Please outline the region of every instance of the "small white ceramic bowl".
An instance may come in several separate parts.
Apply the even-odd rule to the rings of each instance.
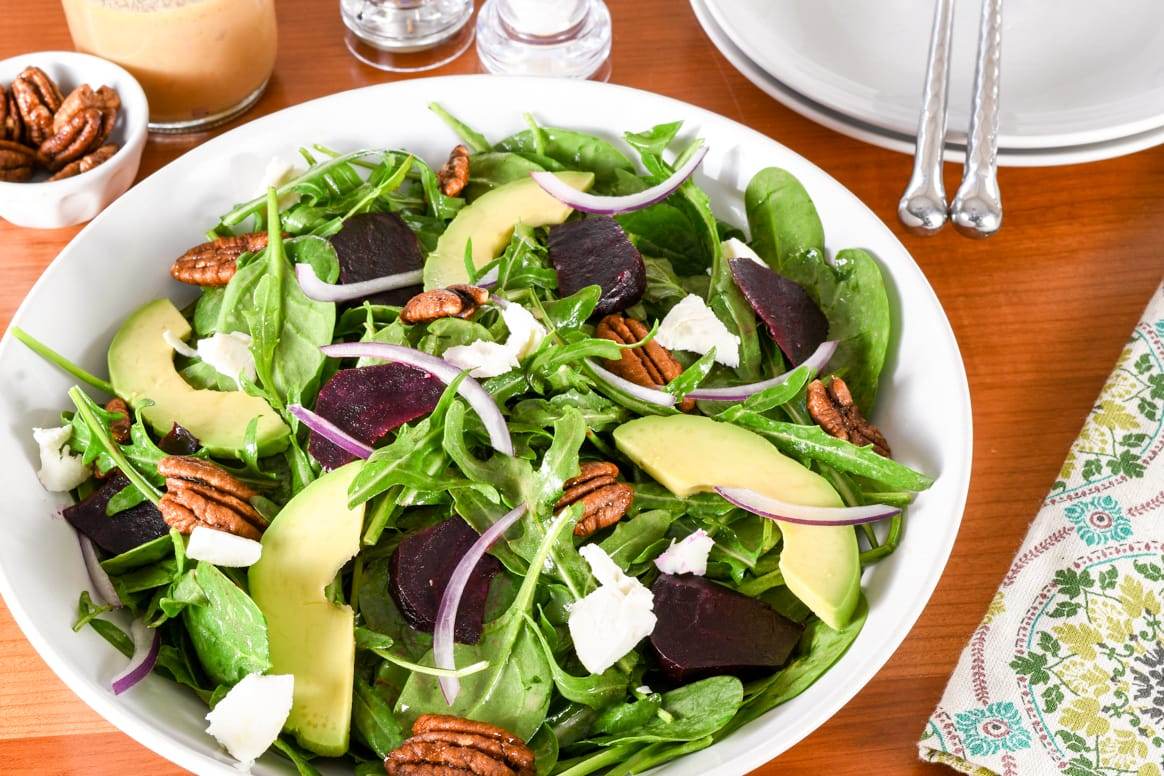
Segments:
[[[132,185],[138,169],[147,134],[148,106],[145,94],[137,80],[122,67],[101,58],[76,52],[53,51],[24,54],[0,61],[0,82],[6,86],[27,66],[38,66],[59,85],[65,95],[81,84],[88,84],[95,89],[103,85],[113,88],[121,99],[121,109],[108,141],[118,145],[119,149],[109,160],[85,173],[58,181],[36,180],[25,182],[0,182],[0,217],[18,226],[37,228],[58,228],[89,221]]]

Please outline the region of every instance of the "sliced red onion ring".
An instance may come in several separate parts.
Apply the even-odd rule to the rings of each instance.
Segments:
[[[77,533],[84,562],[97,599],[96,603],[119,608],[123,605],[108,575],[101,566],[91,540],[83,534]]]
[[[499,267],[496,265],[490,269],[478,278],[474,285],[481,288],[490,289],[498,283],[499,279]]]
[[[820,526],[841,525],[853,525],[879,521],[900,512],[899,508],[883,504],[878,504],[855,507],[817,507],[788,503],[745,488],[716,486],[715,491],[727,501],[740,508],[760,516],[783,522]]]
[[[607,370],[588,358],[585,362],[598,378],[619,390],[647,403],[658,406],[673,407],[677,399],[671,394],[661,390],[644,387],[623,378]]]
[[[662,201],[674,193],[685,180],[693,174],[708,152],[708,148],[702,145],[685,163],[663,182],[637,193],[621,196],[600,196],[578,191],[552,173],[542,171],[530,173],[532,177],[543,190],[559,201],[579,211],[602,215],[611,215],[639,210]]]
[[[778,376],[762,381],[745,385],[714,388],[699,388],[687,393],[687,398],[698,400],[729,401],[742,401],[753,395],[770,387],[781,384],[787,380],[795,370],[808,365],[819,374],[835,353],[838,345],[838,341],[825,341],[820,344],[813,354],[796,367]]]
[[[461,370],[442,359],[408,347],[385,343],[355,342],[325,346],[320,349],[325,355],[335,358],[368,358],[408,364],[428,372],[447,385],[461,374]],[[472,377],[466,376],[459,385],[458,392],[469,404],[481,419],[494,449],[506,455],[513,456],[513,445],[506,422],[499,408],[487,391]]]
[[[344,284],[332,284],[319,279],[310,263],[297,263],[295,267],[297,279],[303,292],[309,299],[326,302],[341,302],[364,297],[378,293],[413,286],[422,282],[422,269],[415,270],[381,277],[366,281]]]
[[[514,524],[527,512],[524,504],[510,511],[487,529],[467,551],[455,568],[444,591],[438,610],[435,622],[433,642],[434,661],[437,668],[455,671],[454,640],[455,621],[460,601],[471,574],[485,554],[504,534]],[[460,685],[457,676],[440,676],[439,684],[447,703],[451,706],[459,693]]]
[[[147,676],[152,670],[156,662],[160,647],[160,637],[156,629],[149,628],[143,619],[136,619],[131,626],[131,634],[134,644],[134,653],[127,667],[112,680],[112,688],[115,695],[119,695],[129,690]]]
[[[356,439],[330,421],[314,412],[298,404],[291,404],[287,408],[289,412],[311,430],[343,450],[362,459],[367,459],[373,454],[373,448]]]

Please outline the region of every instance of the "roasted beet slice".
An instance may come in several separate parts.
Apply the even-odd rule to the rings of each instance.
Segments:
[[[402,540],[390,560],[389,592],[407,621],[415,629],[429,633],[433,632],[440,602],[451,575],[464,555],[478,538],[478,534],[457,515],[409,536]],[[501,570],[501,564],[493,557],[487,554],[478,563],[469,579],[459,605],[455,627],[455,641],[474,645],[480,640],[490,582],[493,576]]]
[[[602,293],[594,314],[599,317],[628,308],[640,300],[646,288],[646,272],[642,257],[621,227],[613,218],[601,216],[570,222],[551,228],[548,239],[549,258],[557,273],[559,295],[568,296],[590,285],[600,285]]]
[[[376,212],[355,215],[346,220],[343,227],[330,240],[339,258],[341,283],[353,283],[422,268],[424,258],[417,237],[398,214]],[[368,300],[374,304],[402,305],[423,288],[419,285],[381,293],[348,302],[354,307]]]
[[[194,455],[201,447],[201,443],[192,433],[175,422],[171,429],[158,443],[159,448],[170,455]]]
[[[772,337],[792,365],[798,365],[808,358],[828,336],[828,320],[817,305],[801,286],[749,258],[736,258],[728,261],[735,282],[759,317],[764,321]]]
[[[340,370],[320,390],[313,410],[362,442],[372,445],[401,425],[428,414],[434,409],[445,387],[439,380],[426,372],[404,364],[387,364]],[[309,452],[325,469],[334,469],[356,459],[353,456],[312,431],[309,438]]]
[[[63,509],[63,516],[77,530],[86,536],[101,549],[113,555],[120,554],[168,533],[169,529],[163,520],[160,512],[151,502],[147,501],[111,516],[106,515],[107,504],[114,495],[129,485],[129,481],[120,471],[114,470],[95,491],[82,501]]]
[[[804,627],[779,614],[763,602],[746,596],[698,576],[662,574],[652,586],[657,624],[650,637],[650,642],[667,679],[677,684],[684,684],[713,675],[730,674],[746,679],[769,673],[785,664],[798,642]]]

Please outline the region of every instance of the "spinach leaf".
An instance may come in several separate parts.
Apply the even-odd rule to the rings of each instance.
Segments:
[[[609,705],[626,694],[628,676],[616,667],[608,669],[599,675],[573,676],[559,666],[550,645],[542,631],[527,613],[525,617],[530,630],[536,637],[542,649],[546,662],[550,669],[554,684],[560,694],[567,700],[599,709]]]
[[[640,210],[618,215],[616,220],[628,234],[638,250],[646,256],[655,257],[667,260],[680,274],[691,275],[704,272],[712,264],[712,256],[700,230],[704,227],[701,223],[692,219],[684,210],[667,201]],[[651,279],[648,265],[648,285]]]
[[[391,704],[381,693],[378,688],[357,676],[355,682],[353,698],[352,721],[356,733],[375,754],[382,759],[403,743],[407,736],[403,728],[394,715]]]
[[[672,514],[662,509],[642,511],[630,519],[624,519],[617,523],[612,533],[600,542],[599,546],[625,571],[629,571],[643,553],[664,538],[674,518]]]
[[[211,679],[221,685],[233,685],[249,674],[266,672],[271,666],[266,622],[262,614],[250,597],[213,565],[201,561],[192,573],[194,580],[205,595],[207,604],[188,606],[183,610],[183,619],[200,662]]]
[[[475,153],[489,152],[492,147],[482,134],[454,116],[438,103],[434,102],[427,107],[457,134],[460,139]]]
[[[554,544],[575,521],[578,509],[563,511],[544,531],[544,538],[531,562],[514,602],[504,615],[486,626],[480,642],[476,645],[455,645],[456,665],[467,665],[482,660],[489,660],[489,668],[461,679],[459,693],[451,706],[445,700],[435,677],[418,673],[411,674],[397,702],[396,713],[401,720],[410,725],[423,712],[449,714],[496,724],[528,741],[544,721],[551,697],[553,684],[551,670],[525,619],[531,608],[539,579]],[[523,522],[535,522],[537,516],[527,514]],[[424,659],[431,666],[431,651]]]
[[[592,729],[595,733],[611,735],[617,735],[638,730],[656,718],[662,706],[662,696],[656,692],[633,701],[612,706],[604,710],[594,721]]]
[[[549,776],[556,765],[559,754],[559,742],[551,726],[544,722],[529,742],[529,746],[534,755],[534,763],[537,776]]]
[[[112,557],[101,562],[102,568],[111,576],[121,575],[133,569],[150,565],[165,558],[171,557],[174,552],[174,545],[170,535],[159,537],[116,556]]]
[[[867,413],[871,411],[875,400],[878,380],[886,355],[891,326],[889,304],[883,277],[873,257],[861,249],[841,250],[831,263],[826,259],[823,228],[811,199],[801,183],[787,171],[768,167],[754,176],[745,190],[745,204],[755,250],[775,271],[801,285],[817,303],[830,322],[829,338],[839,341],[838,351],[830,361],[829,369],[844,378],[860,408]]]
[[[296,769],[298,776],[320,776],[320,771],[313,766],[309,760],[309,756],[292,743],[281,736],[272,745],[275,750],[292,762]],[[379,763],[375,764],[380,767]]]
[[[604,746],[647,742],[690,741],[710,736],[732,720],[743,702],[744,688],[738,679],[728,676],[716,676],[689,684],[662,694],[662,709],[667,716],[659,716],[639,728],[616,734],[594,737],[592,742]]]
[[[541,164],[539,157],[545,157],[562,164],[566,169],[594,172],[596,177],[595,190],[599,193],[604,193],[614,184],[616,169],[634,173],[634,165],[626,155],[606,140],[591,134],[574,130],[552,127],[537,127],[537,131],[529,129],[517,133],[497,143],[494,150],[514,152]]]
[[[543,305],[543,309],[552,327],[559,330],[577,328],[583,325],[591,316],[601,297],[602,289],[597,285],[589,285],[569,296],[547,302]]]
[[[641,773],[686,755],[706,748],[713,743],[714,738],[710,736],[689,741],[673,743],[657,743],[645,747],[626,759],[619,765],[607,772],[606,776],[624,776]]]
[[[529,177],[530,173],[543,170],[540,164],[517,153],[501,151],[502,152],[475,152],[470,158],[470,178],[464,193],[466,200],[470,202],[490,190],[504,184]]]

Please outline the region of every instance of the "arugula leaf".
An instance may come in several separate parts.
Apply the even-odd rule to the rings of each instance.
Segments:
[[[589,674],[581,677],[571,675],[559,666],[549,643],[539,627],[528,614],[523,614],[530,630],[536,637],[542,649],[546,662],[550,669],[554,684],[560,694],[569,701],[580,703],[596,709],[604,708],[625,695],[628,681],[627,675],[615,666],[598,675]]]
[[[181,614],[200,662],[211,679],[221,685],[233,685],[250,673],[265,673],[271,666],[266,622],[261,612],[251,598],[214,566],[201,561],[193,571],[193,580],[205,595],[206,603],[186,606]]]
[[[560,164],[566,169],[595,172],[595,189],[597,193],[604,193],[614,184],[617,170],[634,173],[634,165],[628,157],[606,140],[588,133],[562,128],[544,126],[519,132],[497,143],[494,150],[514,152],[540,164],[547,158]]]
[[[630,519],[623,519],[617,523],[612,533],[600,542],[599,546],[610,556],[613,561],[625,571],[630,572],[644,552],[664,538],[675,517],[666,510],[654,509],[640,512]]]
[[[128,658],[133,656],[134,650],[133,639],[114,623],[99,617],[112,610],[111,606],[96,606],[92,601],[88,591],[82,591],[78,604],[78,615],[73,626],[73,631],[79,631],[87,625],[93,628],[96,632]]]
[[[454,116],[438,103],[434,102],[427,107],[457,134],[460,139],[475,153],[483,153],[491,150],[492,146],[481,133],[472,128],[467,124]],[[474,158],[474,169],[477,163]]]

